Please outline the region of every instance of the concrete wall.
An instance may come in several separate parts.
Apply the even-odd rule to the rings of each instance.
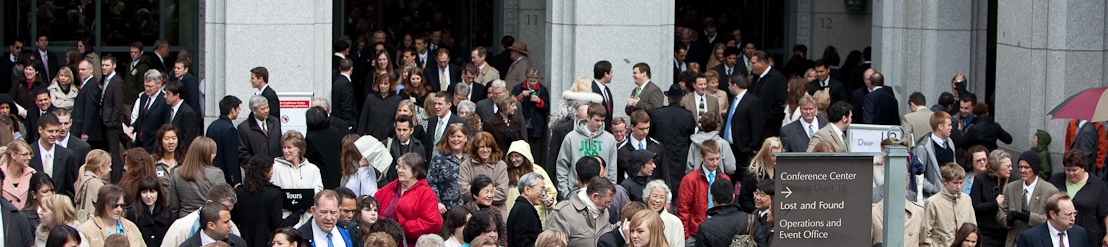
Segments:
[[[548,85],[552,90],[551,98],[556,101],[561,99],[561,91],[569,88],[575,78],[582,76],[592,78],[594,63],[601,60],[609,60],[613,66],[613,77],[611,86],[615,116],[626,116],[623,110],[631,91],[635,87],[631,75],[633,65],[643,61],[651,66],[653,81],[665,91],[671,84],[672,72],[674,29],[674,2],[662,0],[630,1],[603,1],[569,0],[567,1],[547,1],[546,38],[550,42],[546,44],[547,58],[545,67],[540,67],[544,75],[549,75]]]
[[[548,40],[545,31],[547,16],[547,1],[541,0],[503,0],[504,5],[502,7],[504,19],[504,23],[501,24],[503,29],[504,35],[510,35],[528,45],[528,49],[530,53],[530,60],[536,68],[540,68],[541,75],[540,82],[546,82],[550,77],[543,68],[546,68],[548,54],[546,44]],[[497,45],[501,37],[496,37]]]
[[[840,58],[840,66],[850,51],[855,50],[861,51],[866,47],[870,45],[872,32],[872,4],[867,3],[865,10],[848,10],[842,1],[794,0],[790,5],[794,27],[792,31],[796,38],[796,44],[804,44],[808,46],[809,50],[808,58],[814,61],[820,59],[826,46],[835,46],[839,52]],[[791,53],[791,45],[787,48]]]
[[[224,95],[234,95],[245,102],[258,90],[251,88],[249,69],[260,66],[266,67],[270,73],[269,84],[276,92],[311,92],[318,96],[329,97],[331,89],[332,61],[332,5],[308,1],[284,0],[269,0],[263,4],[247,0],[207,0],[201,2],[203,27],[201,32],[203,59],[199,65],[205,73],[200,78],[206,82],[206,113],[211,117],[219,114],[218,102]],[[250,111],[244,103],[239,117],[246,116]]]
[[[1108,86],[1105,73],[1108,68],[1105,53],[1108,49],[1105,36],[1107,27],[1105,17],[1108,7],[1104,1],[1070,1],[1015,0],[998,2],[997,63],[997,94],[996,117],[1015,138],[1014,147],[1024,150],[1030,148],[1030,135],[1037,129],[1047,129],[1054,138],[1050,149],[1055,155],[1055,165],[1060,164],[1060,157],[1064,144],[1064,131],[1068,120],[1050,120],[1046,113],[1069,96],[1090,88]]]

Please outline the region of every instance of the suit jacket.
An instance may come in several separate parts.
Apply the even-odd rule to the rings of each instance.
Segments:
[[[517,61],[509,61],[510,65],[507,70],[507,72],[503,78],[506,83],[506,88],[513,88],[517,85],[523,83],[526,79],[526,71],[533,67],[532,63],[526,55]]]
[[[45,71],[40,70],[40,73],[45,73],[45,78],[49,78],[52,80],[57,74],[59,70],[61,62],[65,61],[59,61],[57,54],[47,51],[45,59],[39,51],[35,48],[30,50],[35,54],[36,58],[35,63],[38,63],[37,69],[45,68],[47,70]],[[42,67],[47,66],[49,67]]]
[[[200,91],[199,82],[196,77],[189,73],[185,73],[185,75],[177,80],[181,81],[184,85],[186,90],[182,95],[184,102],[190,106],[196,113],[197,111],[198,116],[202,118],[200,114],[203,110],[200,106],[201,101],[201,94],[204,93]]]
[[[74,163],[78,166],[84,164],[87,154],[91,151],[91,147],[88,143],[76,136],[70,134],[66,147],[74,152]]]
[[[652,81],[648,81],[644,86],[642,92],[640,92],[638,97],[639,101],[635,106],[629,105],[625,106],[625,114],[630,115],[637,110],[643,110],[649,114],[656,108],[664,106],[665,102],[662,90]],[[609,115],[614,114],[609,111]],[[632,93],[631,97],[635,97]]]
[[[538,236],[543,230],[543,226],[538,214],[533,204],[524,197],[520,196],[515,198],[515,203],[506,217],[507,235],[507,240],[508,246],[533,246]]]
[[[136,145],[141,142],[143,147],[149,152],[153,152],[157,133],[159,128],[166,123],[170,108],[167,104],[163,93],[159,92],[152,98],[144,94],[140,98],[138,105],[134,106],[139,112],[138,116],[131,125],[136,133]],[[150,104],[147,109],[143,110],[143,105]]]
[[[474,78],[474,83],[479,84],[486,85],[493,81],[501,78],[501,73],[498,69],[491,65],[491,63],[487,63],[484,67],[480,69],[478,75]],[[496,57],[488,57],[491,59],[487,62],[492,62],[491,60]]]
[[[601,247],[623,247],[627,246],[626,240],[623,237],[620,227],[617,227],[607,233],[606,233],[599,238],[596,246]]]
[[[831,77],[828,77],[828,83],[826,87],[821,86],[821,82],[817,80],[809,82],[809,94],[814,95],[816,91],[818,91],[826,88],[830,88],[831,103],[846,100],[848,96],[848,93],[845,88],[843,82]]]
[[[769,133],[768,136],[779,136],[780,130],[780,124],[784,118],[784,104],[787,97],[787,87],[788,81],[784,75],[774,67],[769,67],[765,76],[759,79],[755,79],[756,83],[752,85],[753,92],[758,98],[762,100],[764,109],[767,113],[767,120],[764,128]]]
[[[207,137],[211,138],[216,142],[217,146],[216,156],[213,161],[213,165],[223,170],[226,182],[233,185],[241,182],[243,178],[240,169],[240,163],[238,154],[239,148],[239,134],[234,124],[228,117],[224,115],[213,121],[209,126],[206,132]]]
[[[267,99],[269,107],[270,107],[269,116],[273,117],[278,120],[282,119],[280,111],[280,102],[278,97],[275,91],[271,87],[267,85],[260,95],[264,96]]]
[[[763,130],[768,120],[762,106],[763,102],[750,91],[746,91],[745,95],[740,99],[738,99],[738,105],[723,118],[725,131],[730,127],[730,137],[732,151],[736,158],[736,164],[746,164],[760,149],[762,140],[766,134]],[[721,137],[728,139],[727,133],[721,133]],[[730,118],[730,122],[726,121]],[[775,124],[780,121],[772,123]]]
[[[165,122],[170,123],[177,128],[178,132],[180,145],[179,146],[187,149],[195,138],[200,135],[200,124],[197,118],[198,114],[187,104],[181,102],[176,114],[172,114],[172,107],[167,107],[166,118]]]
[[[424,77],[424,82],[430,85],[433,92],[445,91],[442,87],[440,80],[442,69],[437,63],[431,63],[426,66],[423,73]],[[452,85],[453,83],[461,81],[461,70],[457,65],[448,63],[447,68],[449,75],[446,85]]]
[[[35,241],[35,227],[34,229],[19,209],[15,208],[11,203],[6,200],[0,200],[0,211],[3,215],[2,221],[4,234],[4,239],[0,241],[4,242],[5,246],[33,246]]]
[[[444,124],[439,122],[439,116],[428,116],[428,120],[427,133],[423,141],[425,148],[425,154],[433,154],[433,148],[437,143],[435,139],[436,131],[437,133],[438,124]],[[463,124],[468,130],[468,125],[463,118],[454,113],[450,113],[449,118],[446,124],[448,125],[453,124]],[[444,130],[443,138],[445,138],[447,134]]]
[[[238,147],[238,154],[240,165],[251,158],[254,154],[265,154],[274,157],[282,157],[282,153],[280,141],[280,137],[282,133],[280,121],[271,116],[265,119],[265,123],[267,126],[268,133],[263,132],[256,119],[252,116],[248,116],[248,118],[239,124],[236,130],[239,138]]]
[[[849,102],[852,107],[852,123],[864,123],[863,119],[864,113],[864,104],[866,95],[869,93],[868,89],[863,87],[864,88],[858,88],[851,92],[851,97]],[[952,121],[956,126],[957,122],[952,119]]]
[[[629,161],[631,153],[639,148],[631,141],[634,139],[629,136],[625,141],[619,144],[617,148],[617,184],[621,184],[627,178],[632,178],[636,176],[637,170],[633,171],[628,171]],[[668,174],[668,167],[664,166],[666,160],[664,148],[662,144],[653,138],[646,137],[646,143],[645,148],[650,151],[655,153],[654,161],[656,166],[651,176],[650,180],[667,178]],[[631,192],[634,194],[641,194],[641,192]]]
[[[651,124],[650,137],[657,139],[662,144],[665,155],[665,160],[655,158],[655,164],[659,167],[665,166],[665,170],[670,171],[667,180],[671,187],[675,192],[684,174],[682,172],[686,163],[686,158],[691,142],[690,136],[694,134],[695,124],[695,116],[687,110],[677,105],[671,104],[666,106],[655,109],[651,115]]]
[[[77,96],[72,113],[72,124],[70,128],[70,133],[75,137],[79,138],[83,135],[88,135],[88,141],[98,141],[103,140],[104,125],[102,121],[101,100],[101,91],[96,80],[90,78],[88,82],[80,90]]]
[[[151,67],[149,60],[154,59],[146,55],[140,57],[137,64],[132,65],[130,61],[123,66],[117,67],[117,70],[122,70],[115,76],[120,77],[121,75],[124,82],[123,92],[124,90],[124,102],[132,102],[139,97],[139,93],[143,91],[144,75]]]
[[[781,134],[780,138],[783,146],[786,152],[806,152],[809,143],[811,138],[808,135],[802,124],[803,118],[781,127]],[[826,118],[816,117],[816,129],[813,133],[813,135],[828,124],[828,120]]]
[[[693,114],[696,121],[695,123],[699,123],[700,117],[701,117],[707,114],[721,114],[721,109],[719,107],[718,99],[714,95],[705,93],[705,103],[707,111],[703,114],[698,114],[699,109],[696,101],[695,92],[689,94],[682,98],[680,105]]]
[[[475,81],[473,83],[469,84],[471,88],[471,92],[468,99],[473,102],[478,102],[483,100],[487,98],[487,87]],[[449,94],[454,94],[458,83],[464,83],[461,81],[457,82],[453,82],[446,90]]]
[[[613,111],[614,107],[614,103],[611,92],[610,87],[606,86],[603,90],[597,85],[599,83],[594,80],[590,83],[592,88],[592,91],[602,96],[604,101],[601,103],[605,106],[607,113],[605,119],[605,130],[611,133],[611,124],[614,113]],[[605,97],[603,96],[608,95]]]
[[[15,67],[15,62],[11,60],[10,53],[1,55],[0,60],[0,89],[10,89],[13,81],[15,78],[13,71],[14,65]],[[18,57],[18,54],[15,55]]]
[[[830,142],[834,148],[836,152],[849,152],[844,144],[841,136],[835,133],[836,132],[832,129],[832,125],[828,125],[815,132],[812,137],[808,144],[806,151],[808,152],[812,152],[816,145],[821,141],[826,140]]]
[[[930,118],[933,113],[931,110],[925,107],[922,107],[914,112],[903,115],[901,121],[901,125],[906,135],[910,135],[912,136],[907,136],[914,146],[917,140],[926,136],[933,131],[930,125]]]
[[[31,143],[30,147],[33,153],[29,166],[33,168],[38,172],[48,174],[54,182],[54,188],[56,193],[66,195],[72,198],[75,196],[74,184],[77,180],[79,166],[74,161],[74,152],[59,145],[53,144],[53,171],[45,171],[40,151],[40,142],[36,141]]]
[[[863,123],[886,125],[896,125],[900,124],[899,117],[899,106],[891,87],[884,86],[866,95],[864,99],[863,112]]]
[[[314,219],[313,218],[309,218],[308,222],[303,224],[297,229],[303,237],[304,240],[308,242],[308,246],[303,246],[306,247],[328,247],[325,243],[318,246],[316,244],[314,241],[314,232],[312,228]],[[339,237],[343,239],[346,244],[345,246],[333,246],[336,247],[351,247],[362,246],[361,239],[360,235],[352,238],[352,234],[359,234],[356,232],[352,232],[346,229],[336,226],[335,227],[337,228],[341,236],[332,236],[332,238]]]
[[[111,78],[106,85],[103,85],[104,91],[101,104],[103,123],[106,131],[113,130],[118,131],[122,130],[121,124],[126,122],[127,116],[124,105],[124,97],[125,99],[123,81],[118,74]]]
[[[331,108],[332,116],[338,118],[348,121],[357,121],[357,110],[358,106],[356,105],[355,94],[351,80],[347,76],[342,75],[335,77],[332,87],[331,98],[332,103]]]
[[[1035,184],[1030,200],[1026,209],[1023,205],[1026,199],[1023,195],[1024,181],[1020,180],[1011,182],[1005,186],[1004,195],[1006,199],[1004,203],[999,205],[1000,209],[996,215],[996,220],[1001,227],[1008,228],[1007,238],[1005,244],[1006,247],[1011,247],[1015,245],[1018,237],[1021,233],[1030,227],[1044,223],[1048,219],[1045,207],[1046,200],[1052,195],[1059,192],[1050,182],[1040,178],[1035,178],[1038,180]],[[1019,212],[1027,210],[1030,214],[1029,220],[1025,222],[1021,220],[1008,221],[1008,212]]]
[[[30,142],[35,142],[39,138],[39,134],[37,133],[38,125],[38,120],[41,116],[39,109],[37,108],[27,109],[27,114],[25,122],[24,120],[24,125],[28,130],[24,139],[25,141]],[[50,113],[57,108],[52,105],[44,112]]]
[[[551,127],[551,135],[547,147],[546,157],[543,163],[540,163],[544,170],[549,171],[556,171],[556,161],[561,149],[561,144],[564,140],[566,135],[573,130],[574,124],[575,121],[567,121],[565,122],[556,124]],[[556,176],[552,176],[548,179],[554,184],[559,184]],[[558,200],[562,200],[560,192]]]
[[[1050,227],[1049,224],[1040,224],[1025,231],[1019,235],[1016,244],[1022,247],[1053,247],[1052,238],[1057,238],[1057,236],[1051,236],[1050,231],[1047,227]],[[1066,235],[1070,243],[1069,247],[1073,247],[1086,246],[1088,242],[1086,232],[1084,228],[1075,224],[1072,228],[1066,231]]]
[[[146,57],[148,57],[147,62],[149,65],[149,69],[154,70],[160,70],[163,74],[167,73],[167,65],[166,67],[167,58],[163,57],[156,53],[152,53]],[[172,66],[168,69],[172,71]]]
[[[203,229],[198,229],[195,234],[194,234],[179,245],[179,247],[198,247],[203,246],[200,234],[203,234]],[[246,247],[248,246],[245,240],[236,234],[232,233],[229,237],[221,242],[227,243],[229,246],[236,247]]]

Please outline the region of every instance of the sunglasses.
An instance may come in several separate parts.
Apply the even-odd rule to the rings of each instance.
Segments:
[[[128,205],[126,204],[121,203],[119,204],[114,204],[114,207],[112,208],[124,208]]]

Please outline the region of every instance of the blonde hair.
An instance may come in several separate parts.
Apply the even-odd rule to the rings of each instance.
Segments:
[[[767,174],[769,178],[773,178],[774,174],[770,170],[777,164],[771,164],[769,159],[774,155],[773,152],[774,149],[782,149],[782,145],[780,139],[777,137],[769,137],[764,140],[760,150],[753,158],[748,168],[751,174],[758,178],[758,181],[761,181],[761,174]]]
[[[986,170],[988,174],[996,176],[1001,168],[1000,160],[1005,159],[1009,159],[1011,162],[1011,156],[1008,152],[998,149],[989,153],[988,158],[988,162],[986,166]]]
[[[574,92],[592,92],[592,89],[590,84],[588,84],[592,81],[586,77],[578,77],[573,83],[569,91]]]
[[[661,219],[659,213],[655,212],[652,210],[640,210],[633,215],[630,220],[630,227],[635,228],[644,223],[648,224],[649,234],[650,233],[648,247],[664,247],[669,246],[663,230],[664,224]]]
[[[534,247],[566,247],[568,246],[566,234],[558,230],[548,229],[539,234],[536,239]]]
[[[111,158],[108,152],[100,149],[94,149],[87,154],[85,158],[85,162],[79,169],[79,174],[77,184],[76,182],[75,187],[80,187],[80,185],[84,183],[84,178],[83,174],[87,171],[98,171],[104,167],[111,164]]]
[[[817,90],[813,96],[817,109],[821,111],[826,111],[830,105],[830,100],[829,87],[821,90]]]
[[[30,146],[22,140],[15,140],[0,148],[0,163],[7,164],[11,160],[11,156],[16,153],[19,152],[20,148],[26,149],[31,152]]]
[[[53,223],[54,227],[65,225],[71,222],[77,221],[77,213],[69,197],[61,194],[55,194],[53,195],[47,196],[40,199],[41,202],[40,209],[44,209],[53,212]],[[44,232],[49,232],[53,228],[49,229],[45,228],[45,224],[40,224],[37,231]]]
[[[52,82],[58,84],[59,87],[63,87],[60,83],[58,79],[61,75],[65,75],[69,78],[70,82],[69,83],[69,87],[74,88],[78,88],[76,82],[75,84],[76,79],[73,74],[71,69],[66,66],[64,66],[60,68]]]

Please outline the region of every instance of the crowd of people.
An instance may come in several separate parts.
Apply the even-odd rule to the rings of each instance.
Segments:
[[[1030,246],[1058,242],[1070,247],[1104,244],[1108,199],[1105,175],[1106,131],[1101,123],[1074,120],[1068,127],[1061,169],[1050,164],[1050,135],[1041,130],[1034,135],[1032,149],[1015,156],[998,147],[997,141],[1010,145],[1014,137],[992,118],[988,105],[966,90],[967,78],[959,73],[932,107],[919,91],[899,100],[882,73],[870,67],[870,49],[851,52],[841,64],[836,47],[827,47],[817,61],[807,60],[808,48],[798,44],[786,65],[778,69],[772,56],[743,38],[741,28],[723,35],[711,18],[698,28],[677,27],[671,86],[664,90],[652,77],[650,63],[636,63],[630,71],[634,87],[630,92],[611,92],[615,72],[610,61],[596,61],[591,77],[579,77],[566,89],[550,89],[530,60],[526,43],[506,35],[495,52],[482,46],[459,52],[441,38],[442,30],[396,36],[379,31],[357,39],[341,38],[334,42],[333,87],[330,97],[314,99],[305,115],[307,132],[282,128],[280,103],[266,67],[251,68],[249,82],[257,92],[243,100],[231,94],[218,100],[219,116],[204,129],[203,86],[189,70],[193,60],[186,49],[170,64],[167,43],[159,39],[148,56],[140,42],[132,43],[129,59],[98,54],[80,42],[61,60],[47,50],[47,36],[37,37],[34,49],[23,50],[24,41],[15,39],[0,71],[12,71],[0,85],[11,89],[0,97],[0,179],[4,246],[265,246],[727,246],[770,246],[774,238],[775,154],[783,152],[850,152],[846,131],[855,123],[904,126],[906,138],[885,140],[882,144],[910,147],[904,240],[911,246]],[[885,195],[883,157],[874,157],[873,244],[880,244]],[[561,99],[551,99],[551,90],[563,90]],[[627,94],[626,106],[612,103]],[[468,53],[468,62],[453,57]],[[620,108],[629,118],[615,117]],[[903,101],[910,112],[899,112]],[[1020,176],[1011,176],[1014,163]]]

